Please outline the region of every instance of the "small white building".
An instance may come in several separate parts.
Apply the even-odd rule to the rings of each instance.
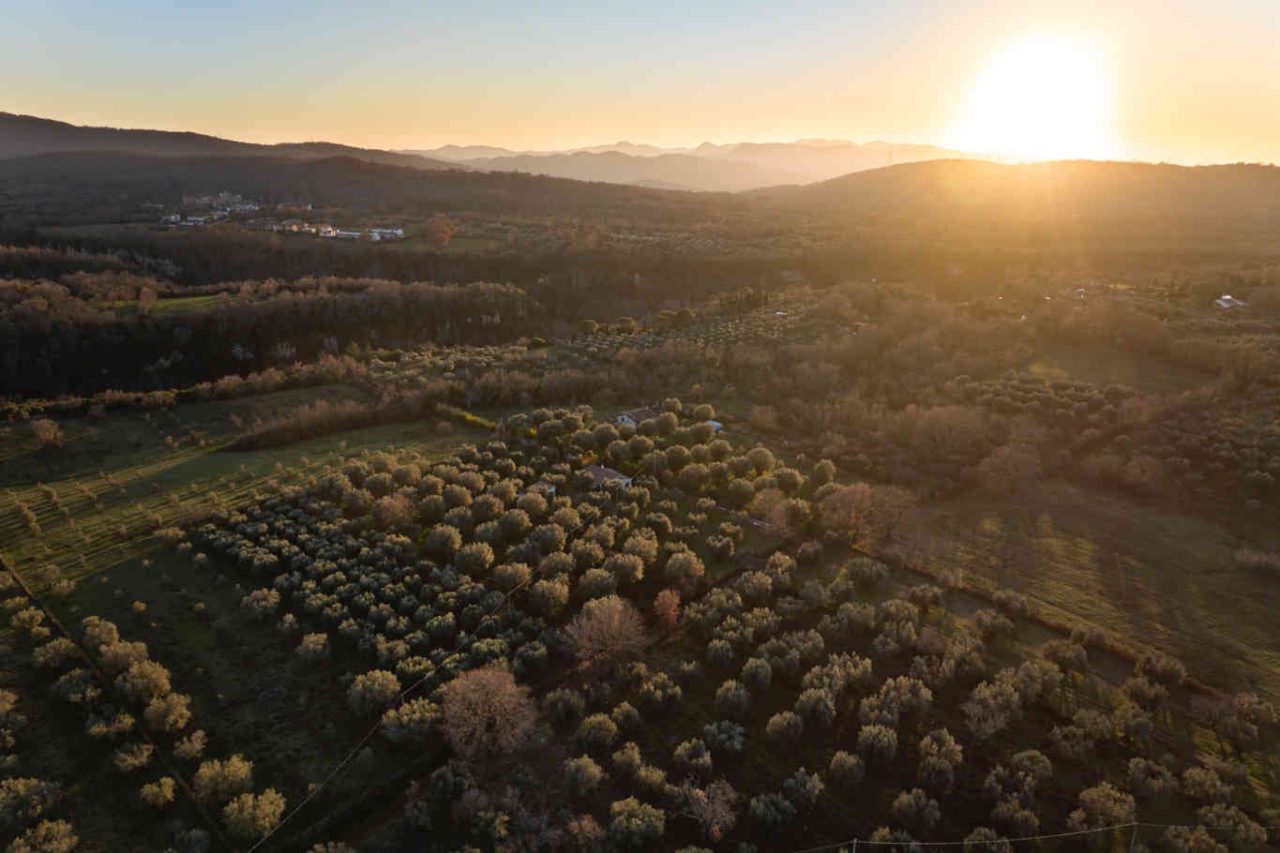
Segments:
[[[653,407],[642,407],[620,413],[613,419],[613,423],[618,426],[625,426],[638,427],[641,422],[647,419],[657,416],[658,412]]]
[[[629,486],[633,479],[614,469],[599,465],[589,465],[582,469],[585,474],[591,478],[593,488],[607,488],[613,485]]]

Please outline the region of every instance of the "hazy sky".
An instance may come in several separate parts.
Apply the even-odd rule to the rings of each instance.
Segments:
[[[569,147],[624,139],[670,145],[815,137],[979,144],[997,131],[1029,136],[1028,151],[1058,137],[1059,103],[1072,103],[1070,121],[1089,124],[1078,153],[1189,162],[1280,159],[1280,0],[1026,0],[974,3],[952,0],[808,2],[490,2],[480,3],[168,0],[48,0],[36,3],[0,0],[0,109],[89,124],[193,130],[252,141],[323,139],[390,149],[480,142],[519,148]],[[1087,57],[1088,68],[1061,67],[1041,104],[1028,103],[1043,88],[1024,66],[1058,54],[1033,47],[1047,40],[1073,45],[1064,55]]]

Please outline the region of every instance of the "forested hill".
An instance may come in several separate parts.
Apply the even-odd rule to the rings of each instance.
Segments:
[[[782,212],[800,213],[837,233],[986,246],[1039,248],[1058,244],[1094,248],[1118,247],[1182,249],[1212,244],[1220,253],[1280,253],[1280,167],[1246,164],[1196,167],[1156,164],[1090,161],[1065,161],[1015,165],[978,161],[942,160],[902,165],[862,172],[803,187],[778,187],[748,194]]]
[[[92,153],[44,155],[0,161],[0,215],[17,224],[24,214],[50,224],[73,221],[116,221],[111,217],[126,218],[145,202],[175,203],[185,194],[230,191],[267,202],[301,201],[358,211],[411,216],[447,212],[580,218],[592,222],[646,222],[691,228],[711,223],[750,206],[747,200],[725,195],[672,192],[522,174],[419,170],[365,162],[348,156],[306,161],[276,157],[157,157],[132,154]]]
[[[471,214],[488,219],[534,219],[582,224],[636,237],[633,246],[646,246],[649,233],[676,239],[682,251],[755,254],[888,253],[913,258],[1071,256],[1087,261],[1131,257],[1274,257],[1280,254],[1280,167],[1253,165],[1199,167],[1084,161],[1013,165],[957,160],[914,163],[861,172],[818,184],[733,194],[682,192],[524,174],[423,170],[340,157],[311,160],[261,156],[159,157],[124,153],[84,152],[0,160],[0,227],[154,220],[144,205],[175,204],[185,195],[229,190],[264,202],[303,201],[350,212],[423,220],[436,213]]]
[[[368,162],[424,169],[446,169],[467,170],[466,166],[412,154],[361,148],[325,142],[311,142],[265,145],[235,141],[196,133],[79,126],[48,119],[0,112],[0,158],[22,157],[40,154],[76,152],[119,152],[171,157],[230,156],[270,156],[295,159],[317,159],[338,156],[348,156]]]

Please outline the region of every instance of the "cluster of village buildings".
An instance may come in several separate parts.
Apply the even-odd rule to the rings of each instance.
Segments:
[[[366,240],[373,242],[381,242],[405,239],[404,228],[376,227],[357,229],[342,229],[331,224],[319,223],[311,223],[297,219],[274,220],[266,219],[247,222],[246,226],[254,229],[285,233],[308,234],[327,239]]]
[[[262,210],[262,205],[245,199],[237,194],[224,191],[216,194],[201,196],[183,196],[181,210],[167,212],[161,219],[162,224],[180,228],[205,226],[234,219],[246,228],[283,233],[307,234],[327,239],[362,240],[382,242],[405,239],[404,229],[397,227],[372,227],[356,229],[346,229],[325,223],[314,223],[296,218],[245,218]],[[311,204],[285,202],[274,206],[275,211],[294,213],[311,210]]]

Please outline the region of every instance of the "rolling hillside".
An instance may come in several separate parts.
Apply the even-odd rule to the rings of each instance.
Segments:
[[[1144,248],[1163,245],[1172,250],[1211,245],[1223,255],[1238,252],[1273,254],[1280,252],[1280,167],[1247,164],[1197,167],[1120,162],[1066,161],[1016,165],[952,160],[908,164],[858,173],[803,187],[780,187],[749,193],[750,197],[783,213],[796,213],[848,240],[872,232],[894,237],[988,246],[996,244],[1031,247],[1055,245]]]
[[[271,203],[300,200],[353,211],[426,217],[436,212],[547,217],[579,217],[595,222],[642,223],[691,229],[722,221],[727,214],[749,210],[750,204],[731,196],[661,191],[603,183],[592,183],[511,173],[486,174],[451,170],[425,170],[365,162],[350,156],[310,160],[263,156],[163,157],[124,153],[58,153],[0,161],[0,224],[41,224],[151,220],[155,213],[143,210],[146,204],[175,204],[186,194],[203,194],[226,190]]]
[[[194,133],[79,126],[38,117],[0,113],[0,159],[55,153],[88,152],[115,152],[171,157],[236,156],[269,156],[306,160],[340,156],[347,156],[368,162],[424,169],[466,169],[466,166],[412,154],[361,148],[325,142],[311,142],[264,145],[235,141]]]

